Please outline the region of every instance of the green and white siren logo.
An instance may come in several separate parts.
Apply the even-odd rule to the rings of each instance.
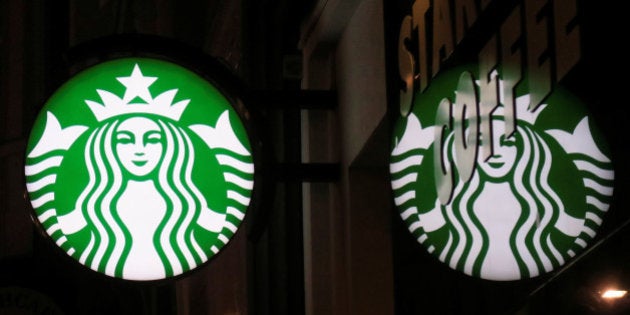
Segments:
[[[528,93],[506,91],[497,73],[493,73],[498,92],[495,104],[488,107],[488,95],[483,95],[473,73],[466,70],[456,69],[436,77],[424,92],[415,95],[413,110],[405,117],[399,117],[394,130],[390,169],[396,205],[409,230],[427,250],[452,268],[472,276],[493,280],[514,280],[532,277],[554,270],[582,250],[595,235],[609,204],[613,191],[614,174],[611,161],[600,137],[579,100],[559,89],[553,92],[544,104],[532,107]]]
[[[219,252],[237,230],[248,208],[254,183],[254,166],[250,145],[242,122],[226,97],[208,82],[192,72],[172,63],[148,58],[125,58],[102,63],[79,73],[60,88],[47,102],[35,123],[28,144],[25,170],[29,195],[38,220],[56,243],[73,258],[92,269],[113,277],[135,280],[156,280],[178,275],[195,268]]]

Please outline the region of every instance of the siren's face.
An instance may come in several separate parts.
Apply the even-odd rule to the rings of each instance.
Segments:
[[[482,161],[481,157],[483,156],[482,152],[477,156],[479,157],[478,164],[483,172],[492,178],[501,179],[505,177],[512,169],[516,161],[517,156],[516,137],[516,133],[509,137],[506,137],[505,132],[505,123],[503,120],[493,119],[492,128],[493,138],[492,136],[494,154],[486,161]]]
[[[153,171],[157,166],[162,157],[163,147],[162,141],[163,137],[162,131],[156,122],[144,117],[133,117],[124,121],[117,127],[115,135],[116,142],[115,149],[117,155],[121,163],[126,170],[135,176],[142,177],[147,175]]]

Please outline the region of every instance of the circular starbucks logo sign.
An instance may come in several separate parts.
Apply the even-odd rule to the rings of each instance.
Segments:
[[[52,95],[37,118],[28,141],[25,172],[29,197],[37,218],[47,233],[68,255],[92,269],[113,277],[135,280],[157,280],[182,274],[206,262],[221,250],[235,233],[248,208],[254,183],[254,167],[252,152],[244,126],[229,100],[214,86],[191,71],[169,62],[145,58],[125,58],[102,63],[77,74]]]
[[[526,91],[507,89],[496,71],[489,82],[481,83],[471,69],[456,69],[438,76],[424,92],[415,95],[413,110],[396,122],[392,141],[390,170],[396,206],[409,230],[427,250],[445,264],[468,275],[493,280],[514,280],[538,276],[562,265],[586,247],[595,235],[608,208],[613,191],[614,174],[610,157],[598,132],[581,101],[558,88],[541,104],[532,104]],[[479,86],[493,84],[494,98]]]

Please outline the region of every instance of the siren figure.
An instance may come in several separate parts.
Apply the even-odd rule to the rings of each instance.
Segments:
[[[456,139],[453,131],[445,135],[441,153],[434,155],[433,168],[445,167],[444,171],[457,181],[447,201],[438,198],[438,181],[434,181],[435,189],[432,194],[420,190],[428,187],[426,173],[420,168],[431,149],[439,147],[433,141],[437,126],[423,127],[414,112],[408,115],[403,136],[396,140],[392,154],[393,161],[390,167],[396,206],[400,209],[402,218],[419,242],[427,245],[427,250],[454,269],[462,270],[466,274],[492,280],[513,280],[540,275],[562,265],[575,254],[575,250],[586,247],[586,240],[595,236],[594,228],[601,223],[601,217],[608,208],[608,204],[599,200],[611,195],[614,173],[609,170],[610,161],[598,148],[594,141],[586,118],[582,119],[572,132],[553,129],[541,133],[535,125],[537,118],[547,105],[543,104],[533,110],[528,110],[529,96],[525,95],[516,99],[517,124],[513,134],[505,134],[506,121],[502,105],[493,112],[491,120],[492,136],[480,134],[480,142],[491,140],[493,151],[488,160],[484,160],[483,144],[478,145],[476,166],[470,178],[463,181],[458,174]],[[578,174],[582,176],[586,194],[585,199],[573,201],[571,210],[552,186],[553,169],[571,162]],[[566,156],[564,160],[556,160],[556,156]]]
[[[436,203],[436,209],[445,214],[444,219],[455,228],[448,235],[459,240],[456,245],[444,247],[441,257],[454,267],[462,263],[466,274],[478,274],[485,279],[498,280],[512,280],[522,277],[521,272],[526,272],[526,276],[533,277],[563,264],[565,259],[552,242],[550,235],[560,220],[578,220],[567,215],[562,202],[549,184],[549,174],[553,162],[548,145],[526,121],[520,121],[514,134],[508,136],[504,135],[505,123],[501,117],[495,114],[493,121],[493,154],[486,162],[478,158],[477,168],[468,182],[458,181],[449,204],[443,205]],[[449,158],[453,159],[453,138],[452,133],[447,139]],[[574,235],[576,231],[562,231]],[[482,141],[489,141],[488,137],[482,137]],[[477,157],[484,156],[481,151]]]
[[[204,197],[192,180],[193,164],[195,157],[194,147],[186,129],[178,126],[177,122],[189,100],[171,104],[176,90],[167,91],[153,99],[145,88],[134,91],[129,88],[122,100],[108,91],[98,90],[104,104],[86,101],[102,125],[90,133],[84,153],[89,181],[81,193],[72,212],[57,218],[64,234],[73,234],[87,227],[96,227],[90,234],[88,246],[82,250],[80,261],[96,270],[103,270],[106,274],[134,280],[157,279],[180,274],[207,260],[207,256],[201,248],[195,236],[195,229],[199,227],[218,234],[224,226],[226,215],[209,209]],[[137,64],[131,76],[118,79],[124,84],[130,80],[138,81],[156,78],[144,77]],[[129,104],[130,100],[138,95],[148,104]]]

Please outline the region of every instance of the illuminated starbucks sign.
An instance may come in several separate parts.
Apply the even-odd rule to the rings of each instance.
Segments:
[[[54,242],[70,256],[89,268],[112,277],[134,280],[157,280],[179,275],[200,266],[219,252],[236,232],[248,208],[254,184],[254,166],[250,144],[244,126],[230,99],[212,84],[191,71],[173,63],[149,58],[123,58],[98,64],[74,76],[52,95],[35,121],[28,143],[25,170],[28,193],[38,221]]]
[[[493,280],[513,280],[534,277],[558,268],[584,249],[593,238],[608,208],[613,191],[614,172],[608,151],[593,121],[581,101],[558,86],[539,106],[525,88],[515,89],[504,83],[500,73],[495,70],[487,80],[479,80],[478,65],[442,71],[423,92],[414,94],[413,106],[401,111],[393,132],[390,170],[396,206],[409,230],[427,250],[445,264],[468,275]]]

